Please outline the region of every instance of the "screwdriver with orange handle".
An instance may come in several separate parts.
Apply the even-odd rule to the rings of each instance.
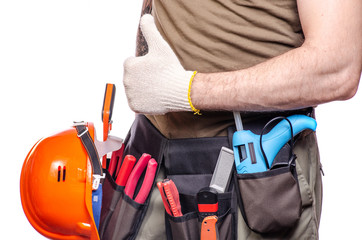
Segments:
[[[114,84],[107,83],[106,86],[103,104],[102,112],[103,132],[103,141],[107,141],[108,135],[112,127],[112,119],[111,121],[114,103],[116,88]],[[107,157],[106,154],[103,158],[102,162],[102,166],[104,169],[107,168]]]

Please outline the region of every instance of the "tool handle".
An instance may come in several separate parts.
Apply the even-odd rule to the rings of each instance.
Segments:
[[[177,188],[175,184],[172,180],[168,180],[165,182],[164,180],[164,185],[163,185],[167,200],[168,200],[171,212],[174,217],[178,217],[182,216],[181,203],[180,205],[179,193]]]
[[[219,238],[218,234],[218,230],[216,227],[216,223],[218,219],[217,216],[213,216],[215,215],[211,216],[205,217],[202,223],[201,228],[201,240],[218,240]]]
[[[239,174],[261,172],[268,170],[260,148],[260,136],[253,133],[250,131],[246,130],[244,131],[238,131],[233,134],[233,144],[236,168]],[[280,122],[268,133],[263,136],[262,142],[263,148],[268,160],[269,166],[272,166],[274,159],[283,146],[291,139],[290,124],[285,119]],[[317,125],[315,119],[304,115],[295,115],[287,117],[293,126],[293,137],[304,130],[309,129],[315,132]],[[241,161],[240,155],[238,149],[240,146],[244,146],[246,150],[246,159]]]
[[[118,174],[116,181],[116,183],[120,186],[125,186],[132,170],[136,162],[136,158],[134,156],[130,155],[126,155],[123,162]]]
[[[111,121],[114,103],[116,89],[114,84],[111,84],[107,83],[106,86],[104,98],[103,103],[102,112],[103,132],[103,141],[106,141],[111,127]],[[102,163],[102,167],[105,168],[107,167],[107,156],[103,156]]]
[[[125,188],[125,194],[129,196],[131,198],[133,198],[134,193],[139,179],[147,165],[149,160],[151,159],[151,155],[144,153],[141,157],[132,171],[127,181]]]
[[[113,151],[111,157],[109,165],[108,170],[112,177],[115,171],[117,175],[117,166],[119,162],[121,162],[120,160],[123,154],[125,147],[123,143],[122,146],[119,150]]]
[[[151,158],[148,163],[147,168],[143,182],[143,183],[135,199],[135,202],[142,204],[145,202],[150,192],[155,176],[157,168],[157,162],[154,160],[156,159]]]
[[[280,150],[286,143],[290,141],[291,137],[291,133],[290,126],[287,120],[283,120],[277,124],[269,133],[263,136],[263,147],[269,161],[270,167],[277,154]],[[293,115],[288,118],[292,125],[293,131],[293,136],[295,136],[301,132],[307,129],[314,131],[316,130],[317,124],[316,120],[310,117],[303,115]]]
[[[171,212],[169,204],[167,199],[166,198],[163,187],[163,182],[159,182],[158,181],[157,186],[160,192],[161,196],[166,212],[171,216],[173,216],[172,212]]]
[[[108,122],[108,125],[111,121],[113,111],[114,103],[115,98],[116,88],[114,84],[107,83],[106,86],[104,97],[103,105],[102,110],[102,122],[107,124]],[[109,129],[106,130],[109,131]]]
[[[210,213],[215,214],[217,213],[218,209],[218,193],[215,188],[210,187],[206,187],[199,190],[199,191],[196,196],[198,208],[198,211],[201,213],[205,213],[210,215]]]

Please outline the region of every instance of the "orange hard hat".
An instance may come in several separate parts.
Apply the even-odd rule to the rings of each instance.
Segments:
[[[24,162],[21,174],[20,187],[22,205],[25,213],[30,223],[38,232],[47,237],[53,239],[99,239],[97,228],[94,219],[92,207],[92,192],[99,182],[99,176],[102,171],[97,155],[98,163],[91,159],[90,154],[83,141],[82,135],[87,135],[94,145],[94,125],[91,123],[83,123],[54,135],[41,139],[36,143],[28,154]],[[78,126],[82,127],[83,133],[78,132]]]

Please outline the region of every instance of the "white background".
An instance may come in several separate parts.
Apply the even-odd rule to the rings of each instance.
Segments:
[[[38,139],[69,127],[73,120],[94,121],[100,140],[102,135],[101,111],[106,82],[115,83],[117,88],[115,106],[113,114],[114,128],[110,134],[124,138],[135,116],[128,108],[122,87],[123,61],[129,56],[134,55],[136,34],[142,4],[142,0],[122,1],[91,1],[14,0],[0,2],[0,104],[1,108],[0,127],[1,144],[0,203],[0,239],[44,239],[29,224],[22,210],[19,191],[19,182],[22,163],[29,150]],[[325,172],[324,183],[324,202],[320,233],[320,239],[360,239],[360,218],[362,214],[361,174],[362,162],[361,152],[362,144],[361,113],[362,95],[361,90],[353,99],[346,102],[334,102],[317,107],[318,135],[321,157]]]

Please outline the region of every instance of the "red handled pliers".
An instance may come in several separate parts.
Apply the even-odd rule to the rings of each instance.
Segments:
[[[129,175],[124,191],[126,195],[133,199],[135,190],[140,177],[147,165],[147,168],[143,182],[141,187],[137,195],[133,200],[141,204],[143,204],[146,200],[152,187],[155,176],[157,169],[157,163],[155,159],[151,158],[151,155],[144,153],[139,160]]]

